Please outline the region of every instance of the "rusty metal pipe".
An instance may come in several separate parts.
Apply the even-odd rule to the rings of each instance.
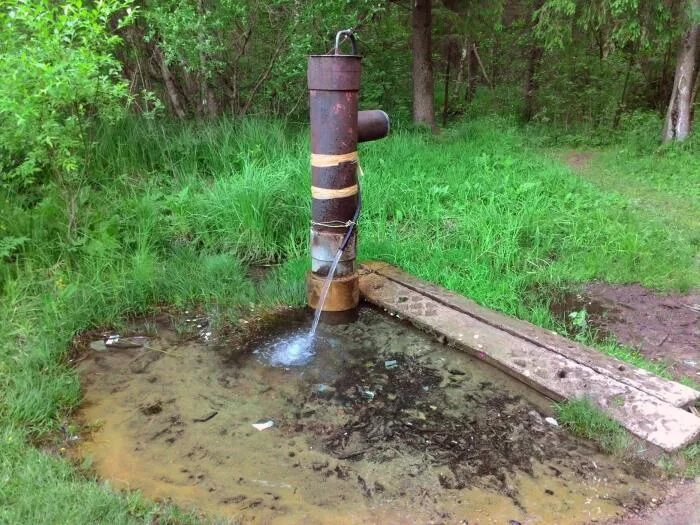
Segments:
[[[385,137],[389,134],[390,128],[390,121],[388,116],[383,110],[364,110],[358,112],[358,142],[365,142],[377,140]]]
[[[350,29],[337,34],[335,55],[310,55],[308,65],[308,82],[310,103],[312,186],[311,269],[307,281],[307,299],[310,307],[317,308],[325,278],[329,274],[334,257],[341,254],[326,300],[322,308],[324,312],[353,312],[359,303],[359,288],[355,262],[356,256],[356,225],[360,209],[359,183],[357,177],[357,144],[360,137],[364,140],[376,140],[389,132],[388,116],[382,111],[358,112],[358,102],[361,67],[354,37]],[[341,36],[349,38],[352,44],[352,55],[340,54]]]

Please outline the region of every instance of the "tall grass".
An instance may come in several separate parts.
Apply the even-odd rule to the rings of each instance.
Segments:
[[[159,304],[215,308],[234,323],[245,304],[301,304],[307,260],[309,206],[308,141],[305,129],[290,129],[277,122],[252,121],[175,125],[136,120],[102,131],[91,158],[89,178],[79,191],[76,230],[68,234],[66,208],[54,187],[46,187],[29,194],[1,194],[0,254],[0,425],[3,429],[0,479],[14,482],[0,484],[0,509],[21,497],[20,511],[3,510],[0,521],[11,522],[48,511],[55,484],[67,483],[73,492],[95,500],[82,514],[73,509],[79,498],[69,498],[65,509],[75,522],[91,522],[116,511],[114,522],[156,511],[124,511],[129,505],[76,475],[66,482],[66,466],[32,449],[27,442],[54,430],[80,398],[79,381],[64,359],[73,334],[92,326],[118,323],[123,315],[142,313]],[[678,287],[700,282],[696,246],[673,242],[663,225],[639,214],[623,196],[607,194],[572,174],[566,167],[528,146],[525,136],[509,120],[479,119],[436,136],[403,130],[383,141],[361,146],[364,206],[360,227],[360,257],[392,262],[422,277],[469,295],[481,303],[549,327],[557,327],[547,307],[552,295],[569,285],[594,279],[641,282],[656,287]],[[246,276],[248,264],[271,263],[277,270],[258,288]]]

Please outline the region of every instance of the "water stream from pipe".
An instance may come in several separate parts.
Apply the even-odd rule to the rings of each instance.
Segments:
[[[336,253],[323,286],[317,307],[315,313],[314,319],[309,334],[310,341],[312,341],[315,336],[326,299],[337,267],[343,252],[342,246]]]
[[[263,361],[273,366],[286,368],[303,366],[309,363],[314,357],[317,350],[317,339],[316,334],[323,308],[338,264],[343,252],[342,248],[337,251],[324,282],[312,325],[310,330],[297,331],[279,338],[274,339],[255,351]]]

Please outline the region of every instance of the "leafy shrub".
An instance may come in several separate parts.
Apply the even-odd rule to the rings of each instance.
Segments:
[[[85,4],[80,0],[57,2],[50,0],[6,0],[0,8],[0,181],[22,187],[46,180],[49,175],[65,182],[82,174],[88,163],[94,122],[98,119],[113,121],[121,116],[128,103],[128,86],[120,74],[121,66],[112,53],[121,40],[112,30],[112,26],[120,28],[132,20],[131,0],[104,0]]]

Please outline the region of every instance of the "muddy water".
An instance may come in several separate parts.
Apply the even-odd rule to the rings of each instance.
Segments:
[[[659,495],[641,469],[598,453],[593,446],[544,421],[550,403],[518,383],[479,362],[373,310],[362,309],[359,322],[349,326],[321,327],[312,358],[302,366],[272,366],[269,351],[280,338],[308,327],[309,318],[285,319],[284,327],[265,326],[260,336],[246,342],[206,345],[196,341],[179,342],[175,332],[163,324],[147,348],[91,351],[79,366],[86,396],[78,417],[86,430],[77,454],[91,458],[96,472],[117,487],[141,490],[145,495],[245,523],[372,523],[395,524],[432,523],[509,524],[512,520],[525,524],[580,524],[622,515]],[[252,424],[271,420],[275,425],[260,432]]]

